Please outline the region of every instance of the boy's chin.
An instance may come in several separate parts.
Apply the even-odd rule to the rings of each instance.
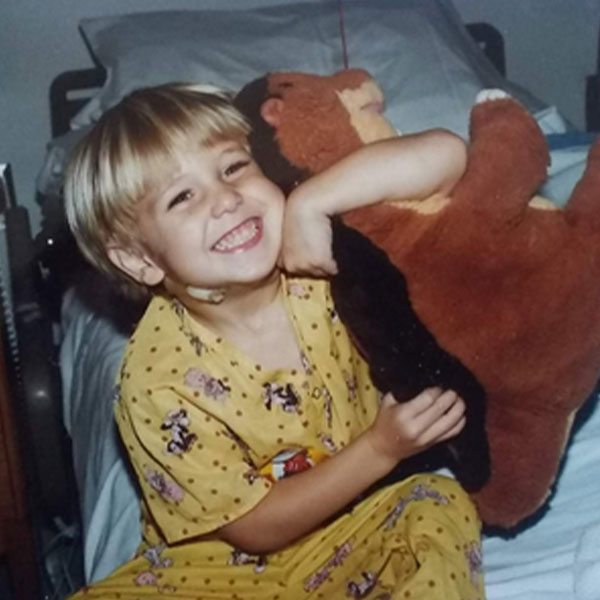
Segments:
[[[214,281],[191,284],[165,286],[168,292],[175,296],[186,295],[186,291],[189,287],[206,290],[207,294],[210,290],[223,291],[227,294],[234,293],[240,293],[266,285],[279,278],[280,274],[280,267],[274,262],[273,264],[248,272],[248,270],[220,279],[215,279]]]
[[[273,274],[279,272],[277,261],[274,259],[266,263],[264,263],[258,266],[252,267],[248,267],[238,273],[238,277],[232,278],[231,284],[252,284],[261,282],[268,279],[273,276]]]
[[[226,287],[235,288],[252,288],[267,284],[278,278],[280,274],[280,270],[277,264],[274,264],[271,268],[258,271],[240,278],[237,282],[232,282]]]

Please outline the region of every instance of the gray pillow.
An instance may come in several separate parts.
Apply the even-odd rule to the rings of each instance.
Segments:
[[[73,128],[88,124],[132,89],[172,81],[188,81],[210,83],[235,91],[249,81],[270,71],[297,70],[321,74],[331,73],[344,68],[338,0],[321,0],[246,10],[199,10],[144,13],[83,20],[81,29],[93,55],[108,71],[107,81],[99,93],[73,120]],[[386,114],[400,131],[408,133],[441,126],[466,136],[469,111],[479,90],[488,87],[505,88],[533,111],[544,106],[499,75],[467,33],[450,0],[347,0],[342,4],[349,66],[366,68],[384,88],[387,105]]]

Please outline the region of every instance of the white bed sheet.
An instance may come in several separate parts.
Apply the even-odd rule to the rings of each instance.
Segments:
[[[586,532],[594,530],[600,535],[600,412],[598,396],[594,396],[586,408],[591,413],[586,421],[575,433],[568,449],[563,470],[558,480],[555,493],[550,501],[548,510],[539,521],[512,539],[493,537],[486,538],[484,542],[484,559],[489,600],[600,600],[600,546],[594,546],[592,537]]]
[[[125,343],[125,336],[117,332],[110,320],[89,311],[74,291],[66,295],[63,313],[64,337],[61,360],[64,388],[64,418],[66,427],[72,436],[76,475],[81,495],[83,525],[85,577],[89,582],[101,579],[134,554],[140,540],[139,509],[136,488],[123,458],[112,417],[112,403],[114,379]],[[581,414],[587,417],[575,430],[555,492],[549,503],[548,511],[539,521],[511,539],[486,537],[483,544],[488,600],[600,600],[600,411],[598,397],[593,397]],[[544,191],[558,200],[567,197],[571,185],[581,176],[587,148],[579,147],[553,151],[553,174]]]

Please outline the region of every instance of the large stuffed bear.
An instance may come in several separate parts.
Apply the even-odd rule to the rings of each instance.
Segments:
[[[469,159],[466,173],[448,198],[417,202],[386,202],[349,212],[333,223],[333,250],[339,272],[331,281],[336,307],[368,359],[376,385],[401,400],[432,384],[455,388],[467,402],[467,425],[458,438],[438,450],[439,456],[422,456],[406,469],[435,466],[440,455],[472,494],[484,523],[510,528],[538,509],[549,496],[577,409],[593,390],[600,369],[600,142],[591,150],[588,167],[564,210],[557,210],[533,197],[545,177],[549,157],[546,143],[535,121],[511,98],[500,98],[479,102],[472,111]],[[327,77],[296,73],[274,73],[248,84],[235,100],[254,126],[250,141],[255,156],[267,175],[287,190],[365,143],[395,134],[382,115],[382,91],[365,71],[349,70]]]

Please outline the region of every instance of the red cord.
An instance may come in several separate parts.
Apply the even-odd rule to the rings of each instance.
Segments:
[[[341,41],[342,45],[343,61],[344,69],[349,69],[348,58],[345,31],[343,13],[343,0],[338,0],[339,10],[339,14]]]

